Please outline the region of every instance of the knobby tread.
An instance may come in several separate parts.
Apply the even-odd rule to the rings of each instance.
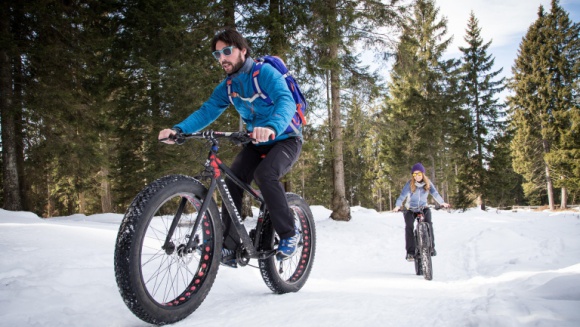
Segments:
[[[299,291],[305,284],[313,267],[316,245],[316,230],[313,216],[309,206],[300,196],[291,193],[286,194],[290,207],[296,207],[300,209],[304,215],[304,221],[307,225],[308,232],[307,237],[308,243],[306,243],[304,231],[303,234],[303,243],[301,249],[302,252],[295,254],[300,256],[296,268],[291,277],[286,280],[278,273],[277,259],[273,256],[267,259],[259,260],[259,266],[263,280],[268,287],[276,294],[282,294]],[[261,242],[262,251],[272,249],[276,235],[270,219],[267,219],[264,224],[264,230]],[[300,268],[300,263],[304,260],[303,268]],[[285,262],[285,265],[292,265]],[[292,260],[293,258],[287,259]]]
[[[141,279],[135,271],[134,264],[131,260],[135,260],[136,247],[144,235],[137,235],[148,221],[142,223],[144,213],[155,209],[150,207],[152,201],[160,201],[155,198],[167,194],[167,196],[172,195],[172,187],[178,193],[177,189],[187,189],[201,199],[207,194],[207,190],[203,184],[194,178],[183,175],[169,175],[156,180],[149,184],[134,198],[125,215],[118,232],[115,250],[114,262],[115,274],[119,290],[127,307],[139,318],[146,322],[158,325],[163,325],[181,320],[190,315],[204,300],[212,286],[219,266],[219,258],[213,261],[211,269],[195,297],[190,303],[177,307],[168,307],[157,304],[144,291]],[[211,219],[218,219],[213,223],[215,235],[222,235],[221,228],[221,221],[214,201],[209,208]],[[215,251],[221,251],[221,240],[218,246]]]
[[[426,280],[432,280],[433,276],[431,256],[431,239],[428,225],[425,223],[421,223],[419,227],[420,240],[419,245],[421,261],[421,268],[423,275]]]

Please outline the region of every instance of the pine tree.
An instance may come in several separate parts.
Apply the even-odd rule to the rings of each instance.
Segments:
[[[542,200],[538,195],[546,191],[550,208],[554,209],[553,179],[564,188],[562,200],[564,205],[566,196],[565,187],[574,187],[576,178],[575,172],[577,164],[577,126],[571,118],[577,115],[578,105],[574,98],[578,81],[578,24],[572,24],[558,2],[553,0],[550,14],[545,13],[543,7],[540,7],[537,19],[529,29],[520,46],[519,54],[513,69],[514,77],[510,87],[515,93],[510,99],[512,121],[515,131],[512,149],[514,154],[514,169],[525,177],[524,187],[527,197],[534,201]]]
[[[495,80],[502,70],[493,71],[494,60],[488,51],[491,41],[484,44],[480,35],[481,29],[478,25],[478,21],[472,11],[469,19],[467,33],[464,39],[469,46],[459,48],[463,52],[462,65],[464,93],[466,101],[466,106],[470,113],[471,119],[469,127],[475,148],[468,153],[469,158],[468,162],[470,167],[460,179],[462,189],[471,189],[474,193],[482,210],[485,210],[485,194],[494,193],[488,188],[489,178],[486,167],[493,155],[489,146],[494,133],[498,132],[503,128],[500,119],[503,115],[502,109],[503,105],[498,102],[497,94],[504,90],[504,78]]]
[[[580,24],[572,22],[563,8],[559,6],[558,1],[552,1],[550,13],[547,15],[546,30],[550,63],[548,71],[547,87],[550,100],[549,111],[553,114],[549,117],[550,125],[550,134],[553,141],[550,152],[546,154],[545,159],[553,174],[555,187],[561,188],[561,208],[566,208],[568,191],[574,193],[579,192],[580,170],[580,119],[580,105],[574,98],[574,94],[578,92],[577,84],[580,79],[580,72],[578,65],[580,58]]]
[[[549,174],[549,168],[543,158],[544,154],[549,150],[548,141],[544,135],[542,119],[542,103],[546,98],[545,91],[542,87],[543,83],[543,66],[546,62],[545,53],[545,36],[543,32],[546,19],[544,9],[540,6],[537,19],[529,29],[521,43],[515,65],[512,67],[513,77],[510,87],[515,94],[509,98],[512,125],[515,131],[512,147],[514,170],[523,176],[526,181],[523,185],[526,196],[532,204],[539,204],[543,202],[543,197],[547,191],[550,207],[553,208],[553,202],[552,183]]]

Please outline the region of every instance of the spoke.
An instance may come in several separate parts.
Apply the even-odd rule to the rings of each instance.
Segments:
[[[161,237],[157,234],[167,234],[167,232],[166,231],[162,231],[154,227],[150,226],[150,233],[147,234],[153,234],[153,236],[148,235],[149,238],[159,240],[157,241],[161,241],[161,243],[163,243],[162,240],[164,240],[164,237]]]
[[[150,274],[148,279],[145,282],[146,285],[151,285],[152,287],[151,293],[153,297],[157,297],[159,291],[164,290],[163,299],[164,302],[175,298],[185,290],[195,275],[196,271],[193,271],[190,265],[194,258],[193,256],[189,256],[190,261],[186,263],[187,257],[179,257],[176,255],[167,256],[163,251],[160,255],[155,255],[142,265],[142,267],[155,262],[159,262],[158,267]],[[196,268],[199,267],[199,260],[196,259]]]
[[[153,289],[152,287],[151,294],[154,298],[156,294],[159,289],[158,286],[160,286],[160,283],[158,283],[159,278],[163,279],[164,278],[160,276],[166,269],[161,268],[164,262],[171,259],[167,256],[161,258],[159,265],[156,271],[153,272],[150,277],[145,283],[147,285],[151,284],[151,282],[154,278],[154,280],[152,283]]]
[[[158,258],[161,258],[167,255],[166,254],[163,250],[158,250],[156,253],[152,254],[143,254],[142,257],[151,256],[147,261],[143,262],[142,261],[141,267],[144,267],[150,263],[154,260]]]
[[[189,284],[187,274],[187,269],[183,269],[184,267],[185,266],[181,266],[179,270],[180,275],[181,275],[182,282],[182,286],[179,286],[177,287],[181,289],[181,291],[185,290],[186,286],[190,285]],[[176,293],[176,294],[180,294],[181,293],[178,289]]]
[[[168,298],[169,292],[167,291],[171,291],[171,287],[174,283],[173,282],[173,276],[172,269],[173,265],[171,263],[167,268],[165,272],[166,278],[163,279],[166,281],[164,291],[165,289],[163,300],[163,302],[168,302],[169,299],[173,298],[175,297],[171,296]],[[174,259],[170,261],[174,262]]]

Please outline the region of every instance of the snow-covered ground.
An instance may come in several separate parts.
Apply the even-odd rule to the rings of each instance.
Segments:
[[[358,207],[353,208],[351,222],[337,222],[328,218],[331,211],[314,205],[313,211],[317,224],[317,251],[311,276],[300,293],[274,295],[264,283],[257,268],[248,267],[236,269],[220,267],[217,279],[207,298],[197,311],[174,326],[366,326],[580,326],[580,215],[579,211],[557,212],[484,212],[474,209],[464,213],[433,211],[433,217],[438,255],[433,261],[434,279],[429,282],[414,274],[414,265],[404,260],[404,223],[401,213],[382,213]],[[113,266],[115,239],[122,215],[108,214],[41,219],[32,213],[0,211],[0,326],[147,326],[127,309],[117,289]]]

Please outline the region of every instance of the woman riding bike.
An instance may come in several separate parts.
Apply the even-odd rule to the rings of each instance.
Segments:
[[[413,233],[414,213],[422,211],[426,221],[430,224],[431,238],[433,241],[433,251],[432,256],[436,255],[431,215],[431,211],[427,206],[427,198],[429,194],[443,207],[450,207],[440,195],[431,181],[426,176],[424,167],[420,162],[413,165],[411,170],[412,176],[410,180],[404,186],[400,195],[396,201],[396,206],[393,211],[399,211],[404,201],[408,198],[407,205],[408,210],[404,211],[405,228],[406,256],[407,261],[414,261],[415,249],[415,242]]]

